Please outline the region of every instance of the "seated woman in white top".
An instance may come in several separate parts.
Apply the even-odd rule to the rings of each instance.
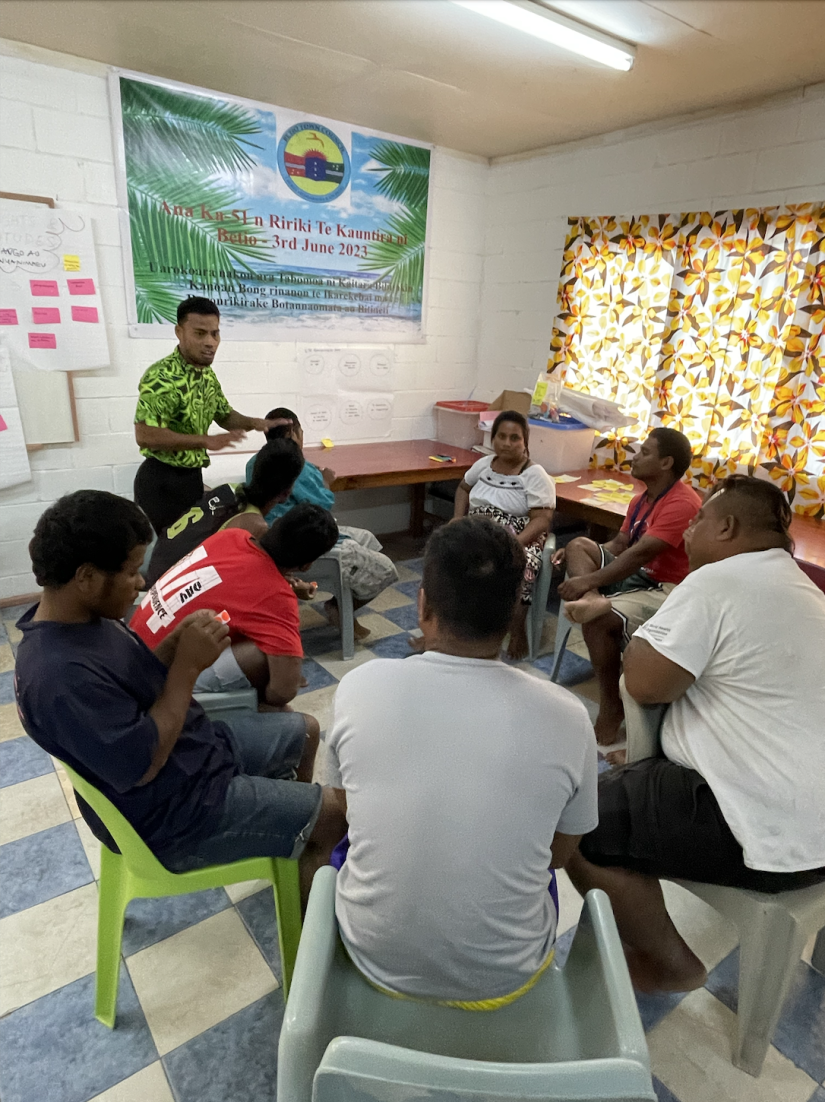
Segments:
[[[508,656],[522,660],[528,653],[526,618],[547,535],[551,528],[555,501],[555,484],[542,467],[529,458],[529,428],[526,418],[516,411],[503,411],[495,420],[492,430],[493,455],[483,457],[469,469],[456,492],[454,520],[469,514],[484,516],[509,529],[525,550],[527,561],[521,588],[521,598],[511,624]]]

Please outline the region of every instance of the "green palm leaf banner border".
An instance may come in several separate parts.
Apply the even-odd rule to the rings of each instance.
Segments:
[[[407,342],[423,341],[426,299],[431,146],[347,124],[121,70],[111,70],[110,78],[130,332],[133,336],[168,335],[178,302],[192,293],[213,298],[221,308],[224,338],[243,340]]]

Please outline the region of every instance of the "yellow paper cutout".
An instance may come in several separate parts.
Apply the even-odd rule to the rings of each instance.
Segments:
[[[327,449],[330,449],[334,447],[334,444],[332,440],[328,438],[323,438],[321,442],[322,446]]]
[[[63,254],[63,265],[64,271],[71,272],[77,272],[81,271],[81,261],[79,256],[70,254]]]

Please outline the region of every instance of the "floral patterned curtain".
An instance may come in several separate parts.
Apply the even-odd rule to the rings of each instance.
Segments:
[[[765,472],[786,491],[796,512],[825,517],[825,205],[809,205],[659,216],[572,218],[566,243],[549,364],[563,370],[566,384],[593,395],[616,401],[639,419],[636,425],[599,438],[595,453],[595,465],[627,468],[638,443],[657,425],[676,427],[687,434],[694,449],[693,480],[700,486],[733,471]]]

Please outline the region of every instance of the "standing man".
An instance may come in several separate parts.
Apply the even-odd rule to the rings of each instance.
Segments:
[[[624,713],[619,692],[622,652],[634,631],[657,611],[670,591],[687,576],[689,566],[682,536],[702,504],[698,493],[682,479],[693,458],[688,438],[677,430],[660,427],[652,430],[631,462],[631,474],[645,484],[645,490],[633,498],[619,534],[603,546],[580,536],[553,557],[554,566],[566,562],[568,578],[557,588],[560,596],[566,603],[566,618],[580,624],[599,684],[600,704],[595,727],[597,741],[604,746],[617,741]]]
[[[135,438],[145,459],[134,478],[134,499],[147,516],[156,532],[161,532],[195,504],[203,494],[202,469],[211,463],[207,452],[220,450],[244,438],[246,430],[264,431],[285,422],[248,417],[232,409],[211,366],[220,343],[219,310],[213,301],[202,297],[190,297],[178,305],[175,332],[180,344],[171,354],[149,367],[141,379],[135,419]],[[211,436],[208,431],[213,421],[227,431]]]

